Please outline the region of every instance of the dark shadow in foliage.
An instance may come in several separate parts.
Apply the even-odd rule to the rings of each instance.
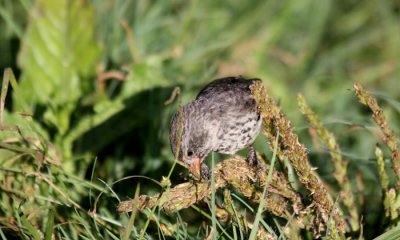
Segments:
[[[134,175],[144,175],[156,180],[161,180],[161,176],[166,176],[171,166],[172,158],[168,160],[166,154],[165,148],[169,148],[168,135],[170,120],[173,113],[177,108],[176,104],[165,106],[164,103],[170,96],[174,87],[159,87],[148,90],[145,90],[136,94],[124,102],[126,107],[121,111],[110,118],[102,124],[93,128],[82,136],[75,144],[75,150],[77,154],[92,153],[98,158],[96,169],[102,169],[102,172],[97,172],[96,176],[108,182],[117,180],[123,177]],[[112,188],[122,196],[131,194],[138,179],[130,179],[115,185]],[[86,177],[90,179],[92,169],[93,165],[88,168]]]

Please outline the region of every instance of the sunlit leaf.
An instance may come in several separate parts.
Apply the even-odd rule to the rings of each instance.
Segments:
[[[30,110],[34,111],[38,104],[46,106],[45,120],[55,126],[62,134],[68,130],[70,114],[73,110],[75,102],[84,94],[90,91],[90,86],[94,85],[84,81],[94,81],[89,78],[95,71],[95,65],[98,60],[101,50],[98,43],[94,37],[95,22],[93,10],[83,1],[77,0],[62,0],[58,1],[44,0],[38,0],[31,11],[30,22],[23,40],[22,48],[19,55],[19,65],[22,69],[21,84],[21,91],[23,95],[30,99]],[[21,107],[17,105],[17,110]]]

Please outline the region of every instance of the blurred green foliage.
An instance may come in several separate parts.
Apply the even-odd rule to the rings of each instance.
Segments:
[[[114,230],[127,223],[128,216],[119,217],[114,211],[115,197],[109,186],[115,181],[129,175],[145,175],[156,180],[167,174],[173,160],[169,147],[168,132],[170,117],[178,106],[162,104],[170,95],[174,86],[181,86],[184,104],[193,99],[199,89],[214,78],[230,75],[242,75],[261,78],[293,123],[302,141],[310,149],[311,159],[321,176],[336,189],[326,147],[314,144],[305,127],[305,123],[297,107],[296,94],[301,92],[329,129],[335,134],[344,156],[349,162],[350,182],[357,187],[357,178],[362,180],[363,187],[358,186],[355,195],[360,203],[360,211],[364,217],[365,237],[381,234],[386,224],[382,207],[382,190],[376,187],[379,181],[374,156],[374,144],[379,142],[368,112],[358,104],[350,89],[354,81],[361,82],[377,95],[391,126],[397,131],[400,124],[399,82],[400,76],[400,2],[395,0],[381,1],[335,1],[331,0],[315,1],[248,1],[176,0],[172,1],[140,0],[85,0],[0,0],[0,70],[11,67],[17,76],[18,86],[9,91],[3,125],[18,125],[20,132],[1,130],[0,137],[1,142],[16,143],[21,148],[19,152],[1,149],[0,155],[1,177],[8,176],[9,171],[17,171],[15,190],[21,193],[12,204],[1,197],[0,215],[11,217],[39,206],[50,212],[54,201],[60,205],[55,222],[61,223],[60,218],[71,218],[83,225],[95,226],[96,231],[83,231],[88,238],[94,232],[102,234],[102,238],[108,239],[118,235]],[[81,212],[75,215],[67,198],[57,199],[59,192],[42,182],[36,190],[33,177],[23,181],[18,174],[27,175],[16,163],[24,162],[26,157],[35,166],[28,171],[44,171],[63,192],[87,209],[93,209],[94,196],[106,191],[107,198],[99,203],[98,210],[107,220],[103,230],[98,230],[97,222]],[[20,156],[27,149],[40,150],[62,165],[57,171],[49,162],[45,167],[35,162],[36,156]],[[131,179],[112,187],[120,198],[133,197],[134,186],[141,180]],[[19,222],[33,221],[44,231],[48,216],[39,214]],[[25,206],[21,200],[28,189],[52,200],[30,199]],[[60,231],[60,236],[77,237],[80,229],[72,224]],[[255,147],[262,153],[270,154],[260,136]],[[141,179],[143,192],[157,190],[146,180]],[[189,216],[183,221],[194,222],[199,217],[185,212]],[[4,210],[11,205],[14,212]],[[172,180],[180,181],[176,173]]]

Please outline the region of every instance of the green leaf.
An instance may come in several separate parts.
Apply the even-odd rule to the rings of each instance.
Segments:
[[[58,1],[44,0],[38,0],[30,12],[30,21],[24,37],[21,51],[18,58],[22,72],[20,88],[22,95],[30,99],[30,107],[33,112],[38,104],[52,107],[46,109],[45,120],[57,127],[60,133],[65,133],[69,127],[69,118],[75,102],[83,95],[91,91],[88,86],[94,85],[83,81],[88,81],[90,74],[94,72],[95,66],[101,52],[99,45],[94,36],[95,23],[94,12],[85,1],[75,0],[62,0]],[[21,108],[18,104],[17,111]]]

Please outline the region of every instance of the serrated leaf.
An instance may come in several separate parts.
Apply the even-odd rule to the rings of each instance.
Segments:
[[[19,65],[22,71],[22,75],[20,79],[20,86],[22,95],[29,96],[31,111],[39,104],[51,107],[46,109],[45,120],[56,126],[61,133],[65,133],[69,127],[69,118],[75,102],[83,95],[91,91],[88,87],[94,84],[84,83],[95,70],[95,65],[99,57],[101,50],[94,37],[95,21],[93,9],[84,1],[78,0],[61,0],[57,1],[47,0],[38,0],[30,13],[30,21],[23,42],[21,51],[19,55]],[[20,106],[16,105],[18,111]]]

